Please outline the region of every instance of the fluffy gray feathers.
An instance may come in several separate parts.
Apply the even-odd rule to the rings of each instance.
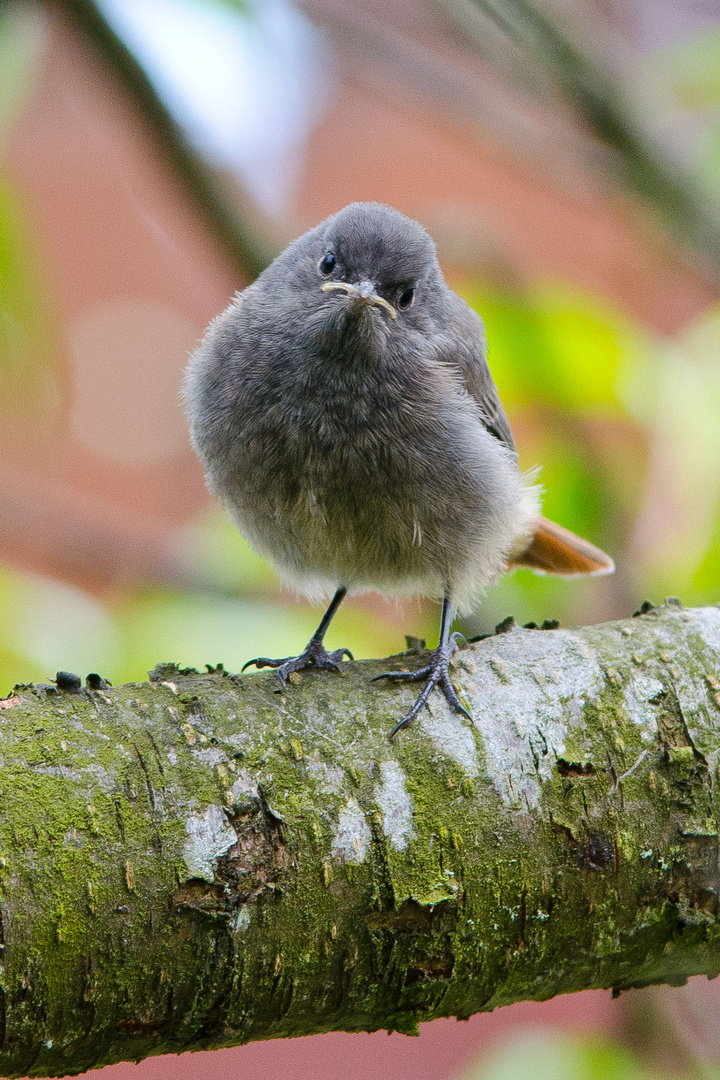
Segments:
[[[294,241],[211,325],[188,366],[185,394],[193,444],[204,466],[211,489],[220,497],[245,535],[300,590],[311,596],[330,593],[338,586],[440,597],[447,590],[456,608],[467,610],[505,567],[509,556],[527,542],[538,507],[537,491],[519,474],[512,437],[486,362],[482,320],[445,284],[431,239],[422,227],[388,206],[354,203]],[[375,300],[339,288],[321,289],[329,281],[373,288]],[[336,262],[329,274],[320,264],[329,253]],[[403,308],[409,289],[415,298]]]

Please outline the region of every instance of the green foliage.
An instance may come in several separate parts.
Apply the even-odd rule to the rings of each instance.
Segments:
[[[246,0],[206,0],[206,2],[221,7],[226,7],[238,14],[245,16],[250,16],[252,12]]]
[[[542,285],[539,281],[532,290],[514,292],[483,284],[464,290],[465,299],[481,313],[487,327],[490,363],[503,400],[510,409],[527,405],[554,407],[567,412],[586,412],[603,408],[621,410],[616,387],[624,366],[642,361],[646,345],[640,332],[626,319],[591,296],[566,287]]]
[[[486,324],[491,369],[515,431],[521,464],[527,468],[541,467],[538,478],[544,490],[544,513],[620,557],[627,527],[625,519],[642,500],[645,447],[625,398],[625,388],[654,366],[654,348],[646,335],[626,318],[593,297],[573,289],[536,283],[522,291],[501,290],[486,282],[464,288],[463,295],[482,316]],[[540,621],[551,616],[571,623],[587,618],[608,586],[607,581],[567,582],[520,571],[491,591],[480,613],[467,626],[472,632],[486,631],[510,611],[521,621]],[[622,439],[622,453],[618,453],[617,437]]]
[[[257,555],[227,516],[215,509],[183,526],[176,534],[173,546],[191,576],[200,572],[205,585],[219,590],[256,592],[261,596],[276,587],[276,576],[266,561]]]
[[[47,312],[41,301],[46,295],[41,271],[32,249],[31,232],[26,214],[19,199],[8,182],[0,176],[0,409],[7,414],[38,412],[43,414],[45,423],[56,414],[60,396],[56,367],[57,349]]]
[[[90,670],[107,669],[115,665],[118,649],[122,650],[121,637],[109,611],[101,604],[77,588],[51,579],[0,567],[0,696],[17,681],[46,681],[62,668],[83,670],[83,674]]]
[[[150,589],[127,592],[113,603],[99,601],[80,589],[49,578],[0,567],[0,697],[17,682],[49,681],[60,668],[83,674],[96,670],[115,684],[143,678],[160,659],[198,668],[223,663],[228,670],[238,671],[245,661],[256,655],[281,656],[297,654],[315,630],[323,608],[294,599],[281,591],[276,577],[251,553],[248,561],[262,566],[265,582],[264,591],[221,593],[196,590]],[[346,601],[335,620],[328,639],[335,646],[348,646],[357,658],[399,652],[405,644],[395,608],[380,608],[371,614],[363,601]],[[412,605],[408,613],[408,630],[429,636],[436,631],[419,606]]]
[[[43,269],[36,250],[29,214],[10,181],[0,173],[0,413],[5,424],[20,413],[25,420],[28,413],[42,413],[46,422],[57,413],[60,396],[56,370],[57,342],[48,308]],[[0,145],[18,117],[33,83],[42,46],[42,27],[39,13],[21,5],[6,5],[0,12]]]
[[[264,595],[251,598],[227,598],[198,593],[153,590],[136,595],[114,612],[124,643],[124,653],[114,659],[112,669],[117,681],[140,676],[160,659],[201,667],[222,662],[230,670],[238,671],[244,662],[254,656],[285,656],[297,654],[312,635],[321,617],[322,607],[297,601],[271,590]],[[374,623],[361,608],[348,603],[340,611],[332,626],[328,640],[350,648],[358,658],[400,650],[404,645],[401,633],[381,617]]]
[[[651,72],[665,82],[676,105],[694,115],[695,138],[688,148],[690,162],[709,195],[720,200],[720,30],[714,25],[663,50],[650,64]]]
[[[40,13],[27,5],[5,4],[0,8],[0,140],[18,115],[33,83],[37,69],[37,62],[43,43],[42,21]]]
[[[525,1030],[504,1042],[482,1065],[466,1074],[464,1080],[544,1080],[649,1080],[658,1075],[643,1068],[635,1056],[617,1044],[602,1038],[582,1036],[544,1030]]]
[[[658,61],[662,66],[679,103],[687,107],[716,110],[720,101],[720,30],[713,27],[682,41],[659,54]]]

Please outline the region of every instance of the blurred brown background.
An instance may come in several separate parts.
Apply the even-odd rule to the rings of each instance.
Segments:
[[[487,322],[492,367],[526,467],[540,466],[548,514],[611,551],[619,567],[614,578],[568,584],[517,573],[492,590],[464,630],[484,632],[511,611],[519,621],[557,617],[567,624],[627,616],[646,595],[678,594],[685,603],[717,603],[720,595],[720,8],[714,0],[435,0],[97,0],[0,5],[0,693],[19,681],[45,680],[57,670],[98,671],[115,682],[139,678],[160,659],[237,668],[250,656],[295,653],[313,630],[319,613],[284,593],[271,569],[249,550],[208,496],[189,442],[178,395],[184,363],[207,323],[289,239],[351,200],[380,199],[419,219],[434,235],[446,277]],[[697,980],[684,989],[639,991],[614,1002],[600,992],[514,1007],[469,1022],[426,1025],[420,1038],[332,1035],[108,1069],[108,1077],[290,1075],[329,1078],[520,1077],[719,1076],[715,986]],[[368,595],[343,606],[331,633],[360,656],[398,651],[405,632],[432,637],[436,611],[421,602],[396,605]]]

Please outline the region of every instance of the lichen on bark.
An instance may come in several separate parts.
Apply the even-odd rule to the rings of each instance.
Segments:
[[[271,673],[239,677],[214,668],[203,675],[160,664],[148,683],[81,691],[19,686],[0,708],[0,1072],[7,1077],[73,1074],[93,1066],[155,1054],[333,1030],[416,1029],[418,1022],[591,987],[623,988],[720,972],[717,779],[720,744],[720,610],[667,605],[626,621],[574,630],[511,630],[460,650],[453,677],[472,710],[472,724],[450,712],[441,696],[391,744],[387,735],[413,694],[409,687],[368,685],[387,662],[350,664],[345,678],[310,672],[281,694]],[[392,662],[413,667],[420,659],[406,653]]]

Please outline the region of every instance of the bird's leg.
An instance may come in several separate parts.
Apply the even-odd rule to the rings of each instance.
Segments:
[[[412,672],[391,672],[378,675],[372,681],[383,679],[416,682],[425,680],[425,685],[410,711],[397,723],[390,734],[392,740],[399,730],[410,725],[427,701],[434,687],[439,686],[448,702],[454,710],[471,719],[470,714],[460,701],[449,676],[449,663],[458,647],[458,639],[463,638],[460,633],[449,634],[452,620],[452,607],[450,599],[446,594],[443,600],[439,643],[436,649],[431,652],[429,664],[420,670]]]
[[[321,669],[330,669],[340,672],[339,662],[346,658],[353,659],[352,653],[346,647],[328,653],[323,644],[324,637],[332,620],[347,592],[346,587],[340,587],[336,592],[317,629],[305,649],[299,656],[279,659],[272,659],[265,657],[259,657],[247,662],[241,670],[253,665],[258,668],[270,667],[276,669],[280,684],[285,690],[287,677],[290,673],[310,667]]]

